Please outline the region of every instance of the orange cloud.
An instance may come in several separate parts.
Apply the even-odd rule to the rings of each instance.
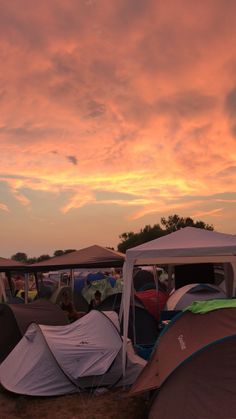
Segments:
[[[6,204],[2,203],[0,203],[0,210],[2,210],[8,212],[9,212],[9,209]]]
[[[30,208],[33,216],[35,195],[47,192],[54,197],[60,213],[69,218],[73,208],[80,211],[88,205],[93,206],[95,214],[99,204],[123,209],[120,226],[148,220],[168,212],[187,211],[207,218],[219,216],[219,227],[236,229],[232,214],[235,210],[236,158],[236,85],[235,78],[236,58],[234,40],[236,35],[235,22],[236,3],[230,0],[225,5],[219,0],[208,0],[199,3],[193,0],[174,0],[170,3],[151,0],[88,0],[65,2],[52,0],[34,5],[28,0],[22,0],[21,7],[9,2],[2,5],[0,20],[0,54],[1,58],[0,81],[0,133],[1,155],[0,183],[4,194],[3,204],[17,217],[16,202],[24,209]],[[113,197],[97,199],[97,193],[102,190],[110,193],[129,194],[129,199]],[[218,198],[222,204],[220,209],[216,203]]]

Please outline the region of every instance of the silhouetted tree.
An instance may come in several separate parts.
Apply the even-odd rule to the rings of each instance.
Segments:
[[[64,252],[63,250],[56,250],[53,255],[54,257],[61,256],[65,253]]]
[[[57,250],[55,251],[53,256],[55,257],[65,255],[63,254],[67,254],[75,251],[75,249],[68,249],[64,250]]]
[[[155,239],[188,226],[209,230],[214,230],[213,225],[209,225],[202,221],[195,221],[189,217],[184,218],[176,214],[168,217],[169,218],[161,217],[161,224],[164,228],[161,227],[160,224],[156,224],[153,226],[147,225],[137,233],[131,232],[127,232],[123,233],[118,237],[122,240],[118,245],[118,251],[125,253],[127,249],[137,246],[144,243]]]
[[[195,222],[192,218],[188,217],[184,218],[185,217],[181,217],[176,214],[172,215],[167,218],[163,217],[161,219],[161,223],[165,228],[167,234],[178,230],[181,228],[188,227],[192,227],[204,229],[213,231],[214,229],[213,225],[206,224],[205,222],[201,221],[197,221]]]
[[[27,263],[27,258],[28,260],[27,254],[22,252],[18,252],[12,256],[11,259],[19,262],[26,263]]]
[[[64,254],[72,253],[73,252],[77,250],[75,249],[66,249],[65,251],[64,249]]]
[[[31,257],[33,258],[28,258],[27,261],[28,264],[32,264],[37,262],[39,260],[35,257]]]
[[[47,260],[51,258],[49,255],[42,255],[37,258],[37,262],[39,262]]]

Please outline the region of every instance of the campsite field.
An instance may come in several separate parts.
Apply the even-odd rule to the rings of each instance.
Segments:
[[[0,387],[0,415],[1,419],[14,419],[18,418],[31,419],[53,418],[58,419],[145,419],[146,403],[144,396],[134,397],[129,397],[125,391],[121,390],[110,390],[103,394],[97,395],[87,393],[45,398],[21,396],[10,393]]]

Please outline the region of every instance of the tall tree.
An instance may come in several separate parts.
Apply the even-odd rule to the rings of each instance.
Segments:
[[[28,258],[26,253],[20,252],[18,252],[12,256],[11,255],[11,259],[19,262],[26,263],[27,263]]]
[[[75,249],[66,249],[65,251],[64,249],[64,254],[72,253],[73,252],[77,250]]]
[[[39,262],[47,260],[51,258],[49,255],[42,255],[37,258],[37,262]]]
[[[54,254],[53,255],[54,257],[61,256],[65,253],[64,252],[63,250],[55,250]]]
[[[71,253],[72,252],[76,250],[74,249],[67,249],[65,250],[57,250],[55,251],[53,256],[55,257],[64,255],[65,254]]]
[[[195,221],[189,217],[185,218],[175,214],[166,218],[164,217],[161,218],[161,224],[156,224],[153,226],[147,225],[137,233],[132,232],[128,232],[122,233],[119,237],[121,241],[118,245],[118,251],[125,253],[127,249],[131,248],[163,236],[172,232],[179,230],[180,228],[189,227],[189,226],[209,230],[214,230],[213,225],[209,225],[202,221]]]
[[[181,228],[188,227],[192,227],[204,229],[213,231],[214,229],[213,225],[206,224],[205,222],[201,221],[197,221],[195,222],[192,218],[188,217],[185,218],[180,216],[176,214],[172,215],[167,218],[163,217],[161,219],[161,224],[165,227],[166,233],[167,234],[178,230]]]

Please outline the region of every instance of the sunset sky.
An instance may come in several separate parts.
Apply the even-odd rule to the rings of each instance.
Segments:
[[[0,52],[1,56],[0,77],[0,216],[1,238],[0,257],[10,257],[19,250],[31,257],[47,253],[51,255],[56,249],[81,248],[95,244],[117,248],[120,233],[131,231],[137,232],[146,225],[159,223],[161,217],[176,214],[202,220],[214,225],[216,231],[236,234],[236,0],[53,0],[0,0]]]

